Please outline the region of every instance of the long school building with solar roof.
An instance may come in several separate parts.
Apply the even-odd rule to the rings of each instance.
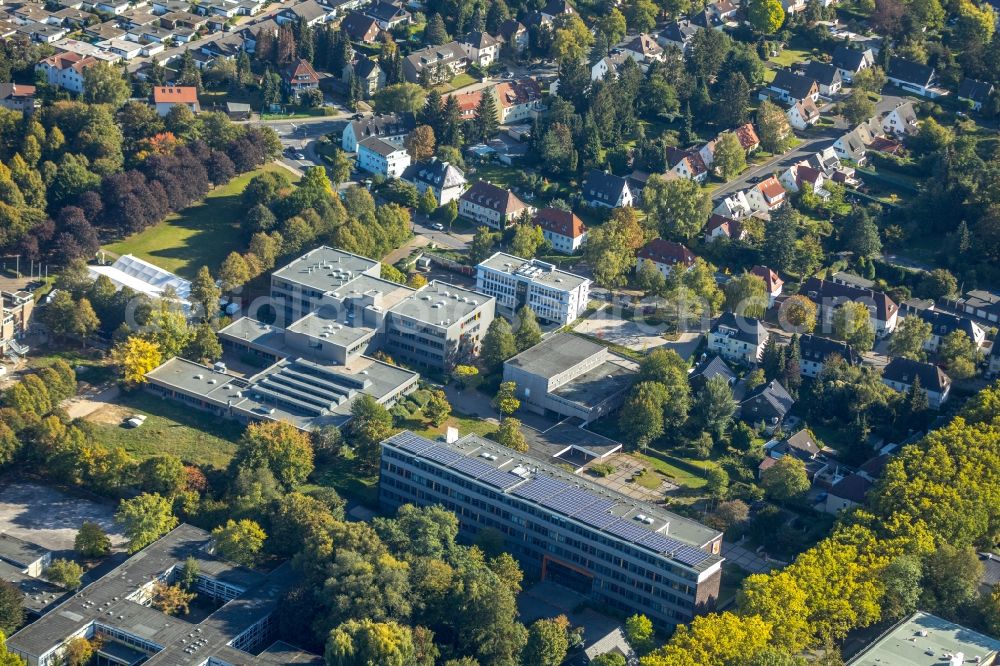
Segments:
[[[382,442],[379,494],[381,505],[391,511],[406,503],[421,505],[440,504],[457,514],[463,537],[473,539],[482,529],[491,528],[504,534],[506,550],[518,559],[527,573],[557,582],[625,614],[643,613],[661,628],[668,629],[714,607],[721,585],[721,532],[621,494],[472,434],[450,443],[432,441],[406,431]]]

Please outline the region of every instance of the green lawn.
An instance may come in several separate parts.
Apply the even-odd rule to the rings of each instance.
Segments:
[[[200,202],[178,213],[173,213],[161,222],[121,241],[108,245],[102,248],[116,255],[132,254],[186,278],[192,278],[202,265],[207,265],[214,273],[230,252],[244,249],[237,230],[241,215],[240,194],[253,177],[265,171],[281,171],[291,176],[288,171],[274,164],[268,164],[260,169],[240,175],[227,184],[214,189]]]
[[[716,465],[712,462],[687,459],[678,459],[667,455],[668,460],[636,452],[632,454],[647,464],[653,469],[663,474],[669,481],[683,487],[691,489],[699,489],[705,486],[707,482],[705,478],[686,468],[689,465],[705,469]],[[670,461],[676,460],[678,464]]]
[[[434,426],[421,418],[413,418],[398,424],[401,429],[408,429],[419,435],[432,439],[445,435],[448,427],[453,427],[457,428],[461,436],[473,433],[484,437],[495,433],[497,429],[497,425],[480,418],[453,413],[441,426]]]
[[[139,459],[162,454],[174,454],[186,462],[207,468],[225,469],[236,452],[236,443],[245,428],[238,422],[219,418],[202,411],[140,391],[123,395],[115,402],[128,414],[143,414],[148,417],[141,427],[131,429],[123,428],[117,423],[100,423],[100,413],[93,415],[93,427],[98,434],[98,441],[107,446],[120,446]]]
[[[344,456],[339,456],[322,465],[315,470],[311,477],[312,483],[303,486],[300,490],[304,492],[314,488],[325,487],[332,488],[345,498],[356,500],[371,508],[378,508],[377,487],[378,479],[377,474],[366,474],[361,471],[352,452]]]

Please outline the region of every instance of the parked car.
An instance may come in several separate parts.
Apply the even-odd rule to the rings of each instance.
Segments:
[[[444,231],[444,227],[443,224],[439,223],[435,223],[430,226],[435,230],[440,231]]]
[[[137,428],[141,426],[145,421],[147,417],[145,415],[137,414],[138,415],[133,415],[127,418],[123,421],[122,426],[128,428]]]

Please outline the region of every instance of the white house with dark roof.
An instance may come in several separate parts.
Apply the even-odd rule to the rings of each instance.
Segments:
[[[727,360],[749,364],[756,364],[759,360],[769,336],[761,321],[754,318],[740,316],[730,312],[725,312],[716,320],[707,336],[707,347],[710,352],[715,353]]]
[[[503,230],[514,224],[521,215],[526,212],[530,215],[535,210],[518,198],[512,191],[501,188],[484,181],[477,181],[459,197],[458,215],[477,224],[485,225],[494,229]]]
[[[928,309],[924,309],[917,312],[916,316],[931,325],[931,337],[924,343],[923,348],[930,353],[937,353],[945,337],[956,331],[963,331],[977,348],[981,347],[985,341],[986,333],[984,329],[970,319],[945,312]]]
[[[882,382],[897,391],[905,393],[911,390],[918,377],[921,388],[926,392],[929,406],[934,409],[938,409],[948,400],[951,384],[951,380],[941,368],[934,364],[917,361],[902,357],[897,357],[892,359],[884,369],[882,375]]]
[[[992,83],[977,80],[969,78],[965,78],[961,83],[958,90],[958,100],[970,103],[974,111],[980,111],[994,93],[994,87]]]
[[[756,425],[763,424],[765,431],[771,433],[779,427],[793,406],[795,401],[778,380],[774,380],[759,386],[746,395],[740,403],[740,417],[743,421]]]
[[[890,60],[889,68],[886,74],[889,82],[904,90],[924,97],[935,98],[947,94],[946,90],[936,87],[936,78],[935,69],[931,66],[903,59],[894,55]]]
[[[349,122],[345,127],[342,134],[342,150],[351,153],[356,152],[358,143],[366,137],[375,136],[395,145],[403,146],[406,137],[412,132],[416,125],[414,115],[409,113],[399,114],[377,114]]]
[[[389,178],[399,178],[412,161],[405,148],[392,144],[377,137],[367,137],[358,144],[357,161],[358,168],[367,172]]]
[[[815,79],[787,70],[777,70],[774,78],[761,93],[761,98],[774,97],[787,104],[796,102],[809,98],[814,102],[819,98],[820,89]]]
[[[657,40],[661,47],[673,47],[685,52],[688,50],[695,35],[704,28],[687,19],[681,19],[670,22],[658,33]]]
[[[901,102],[892,109],[883,115],[881,121],[881,128],[884,133],[901,139],[918,134],[919,128],[917,118],[912,102]]]
[[[581,219],[570,211],[566,211],[554,208],[544,208],[537,211],[533,219],[534,224],[542,229],[543,237],[551,244],[554,251],[563,254],[571,255],[580,249],[586,241],[587,229]]]
[[[815,80],[819,86],[820,94],[828,97],[840,91],[843,84],[843,78],[839,69],[831,64],[818,62],[814,60],[809,62],[803,73],[807,78],[811,78]]]
[[[382,30],[389,31],[407,25],[412,22],[412,15],[399,4],[387,2],[382,0],[370,4],[361,11],[367,15],[374,19]]]
[[[333,15],[333,10],[328,9],[321,5],[315,0],[305,0],[305,1],[282,10],[275,15],[275,20],[279,25],[296,24],[302,22],[311,27],[328,21]]]
[[[884,337],[896,329],[899,306],[885,293],[871,289],[867,289],[811,277],[802,284],[799,293],[806,296],[817,305],[818,317],[822,330],[832,330],[833,315],[839,306],[846,302],[861,302],[868,308],[873,328],[877,337]]]
[[[463,45],[455,40],[443,45],[431,46],[415,51],[403,59],[403,72],[407,81],[413,83],[420,83],[423,77],[432,83],[442,83],[466,71],[471,61]]]
[[[622,47],[622,51],[639,63],[648,63],[654,61],[660,61],[664,60],[664,50],[651,35],[644,33],[635,37]]]
[[[428,160],[413,163],[405,169],[401,177],[405,181],[414,185],[421,195],[428,189],[432,191],[439,206],[446,204],[458,199],[466,189],[467,181],[463,171],[448,162],[433,157]]]
[[[589,205],[609,208],[630,207],[633,203],[633,196],[628,185],[626,178],[614,175],[607,171],[592,169],[589,173],[583,185],[583,199]]]
[[[487,67],[498,60],[500,51],[501,41],[484,31],[474,31],[465,35],[459,42],[463,47],[470,60],[481,67]]]
[[[825,367],[828,360],[835,355],[854,366],[861,360],[854,350],[845,342],[810,334],[804,334],[799,337],[800,357],[800,375],[813,378],[819,375]]]
[[[860,50],[848,47],[841,44],[836,47],[832,57],[832,65],[837,68],[842,78],[845,83],[851,83],[855,75],[864,70],[874,66],[874,55],[871,49]]]

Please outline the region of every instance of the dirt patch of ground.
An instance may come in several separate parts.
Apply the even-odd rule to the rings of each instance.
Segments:
[[[117,425],[121,423],[124,419],[133,413],[126,407],[113,404],[109,404],[101,406],[83,417],[87,420],[102,424]]]
[[[108,533],[115,547],[124,543],[124,537],[112,518],[117,506],[113,503],[87,499],[83,497],[68,494],[54,488],[32,483],[10,483],[0,482],[0,531],[60,553],[71,550],[77,530],[84,521],[97,522]]]

